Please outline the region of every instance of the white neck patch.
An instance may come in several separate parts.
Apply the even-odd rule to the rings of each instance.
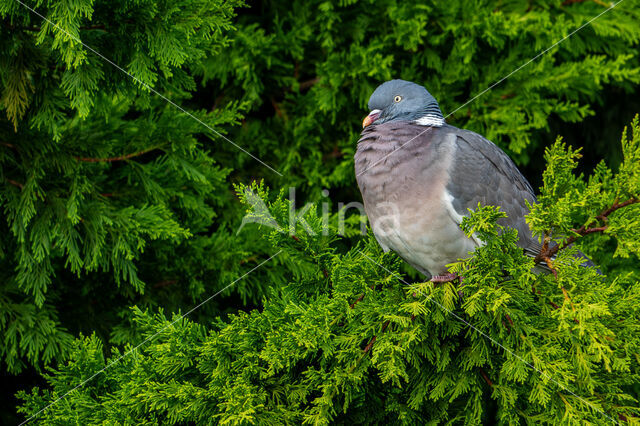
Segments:
[[[442,117],[439,117],[435,115],[428,114],[414,121],[417,124],[425,126],[429,126],[440,127],[444,125],[445,121]]]

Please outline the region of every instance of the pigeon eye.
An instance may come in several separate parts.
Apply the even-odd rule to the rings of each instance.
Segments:
[[[398,103],[402,100],[402,96],[398,95],[397,94],[394,98],[394,102],[397,103]]]

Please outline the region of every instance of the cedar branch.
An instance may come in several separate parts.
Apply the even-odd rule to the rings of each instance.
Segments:
[[[319,82],[320,79],[321,78],[317,77],[312,78],[312,79],[304,81],[299,84],[299,88],[300,90],[304,90],[311,87]]]
[[[564,243],[549,247],[549,237],[545,236],[544,242],[539,254],[535,258],[535,264],[540,263],[544,261],[549,267],[557,278],[557,274],[551,260],[560,250],[564,249],[574,243],[579,238],[592,233],[604,232],[608,227],[606,224],[610,215],[617,210],[633,204],[640,203],[640,198],[634,197],[621,203],[616,200],[613,205],[606,209],[600,214],[596,218],[600,226],[589,227],[584,225],[577,229],[571,229],[576,234],[569,237]]]
[[[18,148],[13,144],[5,142],[0,142],[0,145],[2,145],[10,148],[15,150],[16,149]]]
[[[363,351],[363,356],[365,355],[371,350],[377,339],[377,335],[376,335],[372,337],[372,338],[366,346]],[[383,323],[382,329],[380,333],[384,333],[390,322],[389,320],[388,320]]]
[[[37,26],[20,26],[8,25],[7,27],[13,31],[18,30],[20,31],[39,32],[41,31],[41,27]],[[84,30],[106,30],[106,26],[102,24],[95,24],[97,25],[81,26],[77,29]]]
[[[485,371],[480,367],[479,366],[479,371],[481,375],[487,384],[491,387],[493,387],[493,383],[492,382],[489,378]]]
[[[353,309],[357,303],[358,303],[364,299],[365,293],[362,293],[351,305],[350,303],[350,308]]]
[[[21,189],[21,190],[24,189],[24,184],[21,183],[11,179],[6,179],[6,181],[12,185],[17,187]]]
[[[155,146],[150,148],[136,152],[115,157],[101,158],[84,157],[74,156],[77,161],[94,163],[99,162],[113,162],[122,161],[137,157],[145,154],[159,148],[159,146]]]
[[[178,281],[177,279],[167,279],[158,282],[153,285],[154,288],[161,288],[171,286],[179,282]]]

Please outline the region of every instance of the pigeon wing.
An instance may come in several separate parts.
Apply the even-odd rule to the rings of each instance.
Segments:
[[[529,213],[525,200],[534,203],[536,199],[533,189],[529,183],[506,153],[489,140],[473,132],[456,128],[448,125],[457,138],[455,151],[447,189],[452,207],[460,217],[468,214],[468,209],[476,209],[478,204],[500,206],[501,210],[507,214],[507,218],[500,219],[499,224],[517,229],[519,237],[519,245],[530,255],[535,256],[540,251],[540,243],[533,237],[529,227],[525,220],[525,215]]]

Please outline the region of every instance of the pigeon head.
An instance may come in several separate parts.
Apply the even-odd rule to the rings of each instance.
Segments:
[[[444,118],[436,100],[424,87],[412,82],[397,79],[388,81],[382,84],[374,91],[369,100],[368,107],[371,112],[363,121],[363,128],[373,124],[380,124],[392,121],[408,121],[423,125],[442,126],[444,122]]]

